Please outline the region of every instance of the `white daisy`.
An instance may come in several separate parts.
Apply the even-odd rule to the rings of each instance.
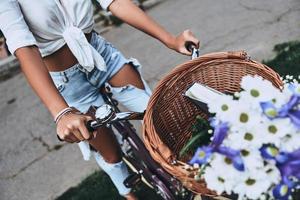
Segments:
[[[264,170],[266,173],[270,182],[272,182],[272,184],[279,184],[281,180],[281,176],[280,172],[276,166],[274,162],[267,162],[266,167],[265,165]]]
[[[241,149],[241,154],[244,164],[246,168],[246,169],[251,170],[251,169],[254,170],[264,167],[264,161],[259,150],[255,149],[248,150],[244,149],[242,151]]]
[[[205,171],[203,176],[207,184],[208,188],[215,190],[218,194],[225,192],[228,194],[231,194],[233,189],[235,185],[239,183],[239,177],[241,177],[241,172],[240,172],[233,167],[229,160],[226,160],[226,157],[222,155],[218,154],[214,154],[214,155],[210,164],[210,167],[207,167]]]
[[[240,99],[244,99],[249,102],[253,105],[255,106],[259,106],[259,102],[262,102],[271,101],[272,99],[277,97],[277,95],[280,95],[280,90],[274,87],[271,82],[268,81],[259,76],[248,76],[250,75],[243,77],[241,82],[241,86],[244,90],[245,91],[241,93],[241,95]]]
[[[244,172],[241,176],[241,182],[232,190],[236,193],[242,198],[254,199],[258,199],[260,197],[269,189],[272,184],[272,183],[268,178],[268,174],[263,170],[256,170],[254,171],[250,171]]]
[[[261,119],[261,114],[257,112],[256,112],[252,109],[246,104],[246,105],[240,101],[236,103],[234,109],[235,112],[231,113],[232,114],[228,116],[226,120],[227,121],[231,124],[231,128],[234,130],[246,130],[253,127],[257,126],[258,122],[259,124]]]
[[[300,95],[300,84],[295,82],[294,83],[288,84],[286,87],[290,89],[293,94]]]
[[[262,135],[264,140],[264,144],[268,144],[269,143],[273,144],[278,147],[280,146],[281,140],[284,137],[289,134],[293,130],[293,126],[289,118],[279,119],[275,119],[271,120],[267,118],[264,118],[261,128],[261,135]]]
[[[212,101],[208,103],[209,112],[212,113],[216,113],[216,117],[220,120],[222,121],[226,121],[226,120],[231,114],[235,112],[235,104],[236,102],[234,101],[232,96],[228,95],[221,95],[216,101]]]
[[[280,145],[280,149],[283,151],[288,152],[292,152],[300,148],[300,133],[295,133],[293,134],[288,134],[284,137],[281,140]]]
[[[223,177],[223,174],[217,173],[220,171],[213,169],[215,168],[210,167],[206,167],[205,171],[203,175],[204,178],[208,188],[213,190],[217,192],[219,195],[225,192],[225,177]]]
[[[277,98],[274,98],[273,102],[276,108],[280,108],[287,103],[290,99],[293,93],[292,92],[288,87],[288,85],[285,85],[280,94],[275,97]]]
[[[210,163],[213,168],[219,171],[221,171],[226,180],[238,180],[238,178],[242,172],[238,171],[233,165],[232,161],[225,156],[217,153],[215,153],[212,158],[211,162]]]
[[[261,133],[261,127],[260,129],[261,124],[259,123],[255,125],[257,126],[250,127],[246,127],[242,129],[241,128],[239,129],[233,130],[234,128],[233,126],[230,130],[232,131],[229,132],[227,137],[224,141],[224,145],[225,145],[234,149],[247,149],[260,148],[262,145],[264,140]]]

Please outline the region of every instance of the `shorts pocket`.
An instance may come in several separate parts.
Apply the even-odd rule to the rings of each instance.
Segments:
[[[65,88],[65,85],[64,84],[60,84],[56,86],[59,92],[62,93]]]

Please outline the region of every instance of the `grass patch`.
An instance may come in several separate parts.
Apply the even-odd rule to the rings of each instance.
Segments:
[[[118,193],[117,189],[116,189],[108,176],[104,172],[100,171],[96,171],[81,182],[78,186],[71,188],[55,200],[125,200]],[[137,187],[134,192],[138,197],[139,199],[148,200],[161,200],[161,198],[148,188],[141,184],[141,186]]]
[[[118,193],[113,184],[107,175],[104,172],[98,171],[88,177],[81,183],[78,186],[71,188],[62,195],[55,200],[120,200],[125,199],[118,195]],[[300,41],[295,41],[275,45],[274,50],[277,54],[275,58],[271,60],[263,61],[266,65],[271,67],[281,75],[292,75],[296,76],[300,75]],[[161,200],[161,198],[148,188],[142,185],[134,190],[139,199],[146,200]],[[300,199],[300,193],[298,190],[293,199]]]
[[[288,75],[299,76],[300,74],[300,41],[291,41],[293,42],[288,42],[276,45],[275,44],[274,50],[276,53],[276,57],[271,60],[263,61],[263,63],[271,67],[272,68],[282,76]]]

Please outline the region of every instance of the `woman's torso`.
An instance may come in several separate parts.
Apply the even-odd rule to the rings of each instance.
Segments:
[[[40,1],[26,0],[18,0],[21,9],[25,20],[34,36],[36,40],[45,63],[49,71],[61,71],[66,69],[77,63],[78,61],[67,44],[65,43],[71,40],[80,40],[72,31],[68,33],[70,27],[76,27],[86,35],[88,40],[90,37],[90,32],[92,31],[94,22],[93,19],[93,8],[90,0],[44,0]]]

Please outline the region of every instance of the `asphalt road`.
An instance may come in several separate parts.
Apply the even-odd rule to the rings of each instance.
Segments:
[[[22,74],[20,74],[0,84],[0,182],[0,200],[40,200],[53,199],[71,187],[76,185],[93,171],[98,168],[94,161],[88,162],[83,161],[79,150],[76,145],[58,143],[55,136],[55,128],[50,115],[40,101],[33,93]],[[191,29],[201,40],[201,53],[220,51],[245,49],[254,60],[270,59],[273,55],[272,49],[275,44],[298,39],[300,38],[300,0],[254,0],[250,1],[242,0],[167,0],[147,12],[171,32],[177,34],[186,29]],[[153,87],[157,81],[173,67],[189,59],[165,48],[162,44],[124,24],[107,32],[103,36],[113,43],[128,57],[138,58],[143,65],[144,75],[149,84]]]

